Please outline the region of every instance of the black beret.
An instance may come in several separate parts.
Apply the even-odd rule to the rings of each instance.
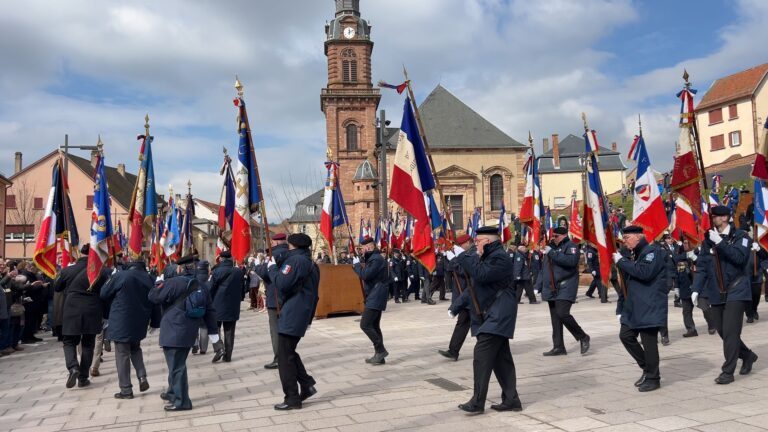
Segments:
[[[190,254],[182,257],[177,260],[176,263],[178,265],[184,265],[188,264],[193,263],[195,258],[195,254]]]
[[[80,253],[84,255],[88,255],[90,250],[90,245],[89,243],[85,243],[80,249]]]
[[[712,215],[717,216],[730,216],[731,214],[731,210],[727,206],[720,205],[713,207],[711,210]]]
[[[639,226],[634,225],[630,225],[623,228],[622,231],[623,234],[643,234],[643,228]]]
[[[366,236],[360,243],[360,245],[365,245],[374,242],[374,239],[369,236]]]
[[[553,232],[554,234],[563,235],[567,235],[568,233],[568,228],[567,228],[564,226],[559,226],[555,228],[554,227]]]
[[[295,233],[297,234],[292,234],[287,238],[287,242],[295,247],[300,248],[308,248],[311,246],[312,242],[311,238],[307,235],[302,233]]]
[[[225,250],[221,252],[220,255],[221,258],[231,258],[232,256],[230,251],[229,250]]]
[[[476,234],[481,235],[499,235],[499,228],[495,226],[485,226],[477,229]]]
[[[202,261],[197,262],[197,268],[203,270],[207,270],[209,267],[209,262],[204,260]]]

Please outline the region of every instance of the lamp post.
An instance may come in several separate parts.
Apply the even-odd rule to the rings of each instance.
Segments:
[[[65,176],[68,180],[68,169],[69,149],[95,150],[101,153],[103,148],[103,144],[101,140],[99,134],[98,140],[96,146],[70,146],[68,142],[68,134],[65,134],[65,139],[64,145],[59,147],[59,148],[64,150],[64,170]]]

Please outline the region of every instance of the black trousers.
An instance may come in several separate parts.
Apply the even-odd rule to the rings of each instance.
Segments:
[[[659,366],[658,335],[658,328],[631,329],[625,325],[621,325],[620,333],[619,337],[625,348],[645,374],[647,380],[652,380],[656,381],[660,380]],[[638,336],[641,338],[638,343]]]
[[[224,331],[222,337],[223,340],[225,353],[223,359],[226,361],[231,361],[232,354],[234,345],[235,333],[236,321],[218,321],[218,327],[220,331],[223,326]]]
[[[421,286],[424,282],[417,276],[412,277],[414,278],[410,278],[410,285],[408,293],[406,297],[412,292],[413,292],[415,296],[415,300],[419,300],[421,296]]]
[[[519,398],[516,388],[516,372],[514,362],[510,350],[509,339],[501,336],[482,333],[478,335],[474,350],[473,370],[474,376],[474,392],[469,404],[484,407],[486,401],[491,373],[494,373],[502,389],[502,403],[508,405],[519,402]]]
[[[723,341],[723,349],[725,360],[722,366],[722,372],[733,375],[735,371],[738,359],[745,359],[751,352],[741,339],[741,333],[743,324],[744,314],[748,302],[740,301],[733,301],[718,305],[711,305],[710,309],[713,322],[718,333]]]
[[[383,342],[383,335],[380,326],[381,316],[382,312],[379,310],[365,308],[361,317],[360,326],[361,330],[366,334],[373,344],[376,353],[384,352],[385,350]]]
[[[712,313],[710,304],[707,298],[703,298],[699,297],[697,300],[697,307],[701,309],[704,317],[707,324],[708,330],[715,330],[716,327],[712,318]]]
[[[552,339],[554,348],[565,350],[563,335],[563,327],[564,325],[578,342],[586,336],[586,334],[576,321],[574,317],[569,313],[572,306],[571,302],[564,300],[557,300],[555,301],[548,301],[552,327],[553,331]]]
[[[533,287],[530,280],[518,280],[515,282],[516,288],[517,303],[521,302],[523,292],[525,292],[527,298],[530,304],[536,302],[536,298],[533,291]]]
[[[407,288],[407,281],[405,280],[399,280],[395,282],[396,290],[396,298],[400,298],[404,300],[407,299],[408,295]]]
[[[171,347],[163,347],[164,354],[168,370],[168,387],[165,393],[170,404],[179,408],[192,409],[192,404],[189,395],[189,388],[186,361],[190,351],[191,347],[181,347],[177,348]]]
[[[601,280],[599,276],[593,276],[593,280],[592,280],[588,289],[586,293],[587,296],[592,296],[596,289],[599,297],[602,302],[607,302],[607,288],[603,285]]]
[[[696,330],[694,319],[693,321],[693,312],[694,306],[693,301],[689,298],[681,298],[683,320],[685,328],[688,330]]]
[[[762,291],[762,283],[751,283],[752,295],[752,301],[748,306],[746,310],[746,316],[749,318],[754,318],[757,312],[757,308],[759,304]]]
[[[63,335],[63,347],[65,358],[66,366],[68,370],[74,369],[78,369],[80,379],[87,379],[89,376],[89,370],[93,360],[96,334],[91,334],[87,335]],[[80,361],[78,361],[77,352],[77,346],[82,343],[82,351]]]
[[[284,394],[284,403],[291,405],[296,405],[301,403],[299,388],[303,390],[316,384],[314,378],[308,374],[299,355],[295,350],[301,338],[284,334],[279,334],[278,349],[278,370]]]
[[[438,276],[434,275],[431,279],[429,291],[428,298],[431,298],[435,291],[439,291],[439,300],[446,300],[445,295],[446,291],[445,286],[445,276]]]
[[[471,324],[470,313],[466,309],[462,309],[458,314],[456,323],[450,340],[448,352],[455,356],[459,355],[460,350],[464,343],[467,335],[470,329]]]

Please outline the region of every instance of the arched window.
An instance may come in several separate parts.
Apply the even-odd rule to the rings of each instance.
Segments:
[[[353,49],[345,49],[342,53],[342,80],[345,82],[357,82],[357,64],[356,55]]]
[[[356,124],[350,124],[346,126],[346,144],[347,142],[346,149],[349,150],[358,150],[358,128]]]
[[[504,195],[503,177],[499,174],[495,174],[490,177],[490,190],[491,210],[496,211],[501,210],[501,206],[503,201]]]

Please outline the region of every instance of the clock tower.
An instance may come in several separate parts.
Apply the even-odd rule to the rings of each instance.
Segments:
[[[376,160],[373,154],[376,141],[376,112],[381,96],[378,88],[373,87],[371,65],[373,43],[370,38],[371,26],[360,16],[359,0],[335,0],[335,17],[325,25],[326,40],[324,46],[327,59],[328,80],[326,87],[321,90],[321,108],[326,117],[327,145],[340,164],[339,183],[345,200],[348,216],[353,227],[357,229],[360,219],[370,220],[374,225],[379,212],[377,194],[375,187],[377,179]]]

